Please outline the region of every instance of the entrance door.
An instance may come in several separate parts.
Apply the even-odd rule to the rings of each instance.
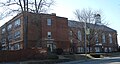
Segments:
[[[48,51],[52,52],[53,50],[53,44],[47,44]]]

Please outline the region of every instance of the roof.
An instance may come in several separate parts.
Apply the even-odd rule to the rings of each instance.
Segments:
[[[101,30],[108,31],[112,31],[117,32],[117,31],[111,28],[104,25],[93,24],[91,23],[86,23],[86,25],[87,27],[88,28]],[[84,25],[85,23],[83,22],[76,21],[72,20],[68,20],[68,26],[72,28],[84,28]]]

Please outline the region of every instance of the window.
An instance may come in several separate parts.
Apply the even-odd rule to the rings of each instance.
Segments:
[[[99,47],[95,47],[95,52],[100,52],[100,48]]]
[[[51,26],[52,22],[51,19],[47,19],[47,25],[50,26]]]
[[[70,36],[72,36],[72,31],[70,31]]]
[[[6,43],[6,39],[4,38],[1,39],[1,44],[4,45]]]
[[[20,43],[16,43],[15,45],[14,43],[14,50],[20,50]]]
[[[51,32],[48,32],[48,38],[51,38]]]
[[[113,35],[109,34],[109,42],[112,43],[112,36]]]
[[[2,50],[7,50],[7,48],[5,47],[3,47]]]
[[[95,33],[95,39],[96,43],[100,42],[98,40],[98,35],[99,34]]]
[[[15,22],[15,27],[21,26],[20,25],[20,19],[17,19]]]
[[[8,31],[12,29],[12,24],[9,24],[7,28]]]
[[[109,52],[112,52],[112,50],[110,46],[109,48]]]
[[[84,48],[82,47],[78,47],[77,51],[78,49],[78,53],[80,53],[84,52]]]
[[[102,34],[102,42],[105,43],[106,42],[105,38],[105,34]]]
[[[10,44],[9,45],[9,50],[14,50],[13,46]]]
[[[14,35],[14,37],[15,39],[20,38],[20,31],[16,31]]]
[[[81,42],[82,38],[81,33],[82,32],[78,31],[78,38]]]
[[[8,36],[8,40],[11,41],[12,41],[12,34],[9,34]]]
[[[5,31],[5,28],[2,29],[2,35]]]
[[[107,47],[105,47],[104,50],[106,52],[108,52]]]

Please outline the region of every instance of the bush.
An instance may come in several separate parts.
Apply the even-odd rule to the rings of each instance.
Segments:
[[[59,48],[56,49],[56,54],[61,55],[63,53],[63,49]]]

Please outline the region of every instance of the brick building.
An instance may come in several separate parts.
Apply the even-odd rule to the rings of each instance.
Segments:
[[[40,47],[45,48],[49,48],[51,52],[52,51],[57,48],[61,48],[65,51],[67,52],[72,51],[73,53],[73,51],[77,53],[84,53],[85,49],[84,41],[84,30],[82,25],[85,25],[81,22],[72,21],[68,21],[68,19],[63,17],[55,16],[57,15],[53,13],[51,14],[41,14],[27,13],[28,19],[27,25],[28,23],[27,32],[27,43],[23,43],[25,42],[25,26],[23,18],[23,14],[20,13],[0,27],[0,35],[1,49],[4,50],[17,50],[24,49],[25,47],[29,48]],[[91,51],[92,52],[109,52],[116,51],[118,47],[117,38],[117,32],[114,30],[110,28],[103,25],[93,24],[87,24],[88,27],[89,25],[90,31],[92,30],[95,32],[90,32],[89,36],[89,38],[87,34],[87,47],[86,49]],[[91,36],[94,34],[96,36]],[[95,30],[98,29],[99,27],[99,30]],[[104,31],[103,29],[104,27]],[[97,28],[94,28],[95,27]]]
[[[69,35],[70,33],[69,37],[71,44],[71,48],[73,52],[78,53],[85,53],[85,51],[89,53],[90,52],[100,53],[100,52],[104,53],[102,52],[113,52],[118,50],[117,34],[117,31],[108,27],[104,25],[102,25],[100,16],[101,15],[97,14],[98,16],[99,17],[95,18],[95,24],[87,23],[86,24],[86,35],[85,34],[85,30],[84,26],[85,28],[85,24],[84,22],[80,22],[71,20],[68,21],[69,31]],[[86,37],[86,38],[85,40],[85,35]],[[86,41],[86,43],[84,42]],[[86,44],[86,46],[84,45]]]
[[[27,38],[28,36],[27,40],[28,44],[27,42],[27,48],[40,47],[45,47],[43,48],[49,47],[51,52],[52,51],[54,50],[52,49],[61,48],[65,51],[68,51],[69,49],[69,47],[70,43],[69,45],[68,32],[68,25],[67,27],[68,22],[67,18],[55,16],[57,15],[53,13],[54,14],[41,14],[27,13],[28,17],[28,27]],[[0,36],[2,46],[2,50],[16,50],[23,49],[25,48],[24,37],[25,36],[24,29],[25,31],[24,27],[25,27],[23,20],[23,14],[20,13],[2,26],[1,25],[0,31],[1,35]],[[40,23],[39,21],[41,21],[41,25]],[[41,27],[43,28],[40,28]]]

